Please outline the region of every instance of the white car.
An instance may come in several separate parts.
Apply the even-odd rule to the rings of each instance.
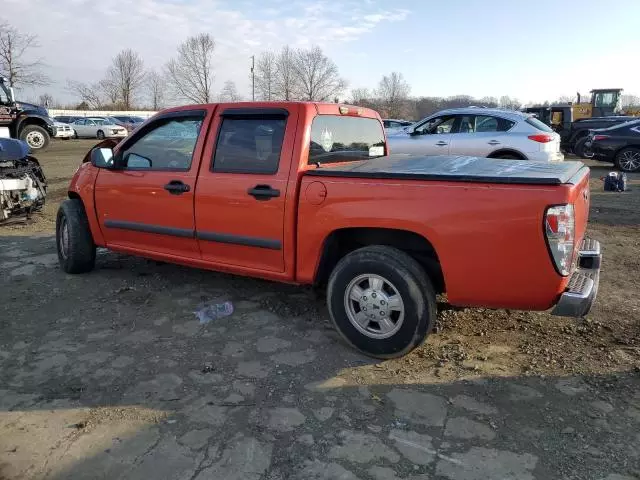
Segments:
[[[434,155],[458,155],[510,159],[522,159],[545,162],[564,161],[564,156],[560,151],[560,136],[548,126],[530,114],[524,112],[469,107],[445,110],[436,113],[399,132],[388,134],[388,143],[391,154]]]
[[[75,137],[75,132],[73,128],[69,125],[61,122],[54,121],[54,125],[56,129],[56,133],[54,138],[67,140]]]
[[[70,125],[76,132],[76,138],[96,138],[100,139],[109,138],[124,138],[128,135],[127,129],[120,125],[113,119],[109,117],[88,117],[78,119]]]

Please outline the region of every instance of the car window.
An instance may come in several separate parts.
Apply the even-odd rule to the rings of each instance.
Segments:
[[[127,144],[121,155],[124,168],[131,169],[166,170],[190,170],[193,154],[203,119],[201,115],[157,120],[141,136],[136,138],[131,144]],[[195,134],[183,136],[174,134],[178,128],[190,131]]]
[[[475,115],[475,132],[479,133],[484,132],[495,132],[500,131],[498,119],[496,117],[480,115]]]
[[[529,117],[524,121],[530,125],[539,130],[546,132],[553,132],[553,129],[538,119],[534,117]]]
[[[212,166],[212,171],[226,173],[275,174],[278,169],[280,157],[286,126],[286,117],[282,115],[266,115],[262,118],[224,117],[220,129]]]
[[[416,128],[416,133],[423,134],[446,134],[451,133],[453,126],[455,122],[456,118],[455,116],[440,116],[432,119]]]
[[[83,119],[78,119],[73,123],[76,125],[85,125],[86,121]]]
[[[316,164],[337,163],[370,159],[386,155],[386,146],[384,138],[384,132],[379,120],[371,118],[331,115],[317,115],[312,122],[309,150],[308,165]]]

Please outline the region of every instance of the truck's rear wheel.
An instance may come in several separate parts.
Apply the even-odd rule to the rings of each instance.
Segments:
[[[93,241],[86,214],[82,202],[76,199],[62,201],[57,214],[56,227],[56,240],[59,263],[62,269],[67,273],[84,273],[90,271],[94,268],[96,255],[96,247]]]
[[[429,279],[420,265],[407,254],[395,248],[384,246],[368,246],[352,252],[341,259],[330,276],[327,294],[330,317],[337,330],[347,342],[365,354],[378,358],[391,358],[403,356],[421,344],[434,323],[436,312],[435,292]]]
[[[46,129],[38,125],[28,125],[24,127],[20,133],[20,139],[26,142],[32,150],[39,150],[43,149],[47,147],[50,141],[50,136]]]

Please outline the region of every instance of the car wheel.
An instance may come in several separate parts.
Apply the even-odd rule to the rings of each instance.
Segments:
[[[59,264],[64,271],[71,274],[88,272],[94,268],[96,255],[96,247],[93,241],[86,214],[82,202],[77,199],[70,199],[62,202],[58,210],[56,222],[56,241]]]
[[[97,138],[101,140],[105,138],[104,132],[102,130],[98,130],[97,133]]]
[[[589,137],[583,137],[577,141],[573,149],[573,153],[580,158],[592,158],[593,154],[590,149],[587,149],[585,145]]]
[[[20,139],[26,142],[32,150],[40,150],[46,148],[49,144],[50,140],[50,136],[46,129],[40,126],[36,125],[29,125],[22,129],[20,135]]]
[[[640,149],[631,147],[620,150],[622,151],[618,152],[615,158],[615,165],[621,170],[625,172],[635,172],[640,170]]]
[[[418,346],[424,341],[436,318],[436,296],[431,282],[421,266],[411,257],[400,250],[385,246],[369,246],[351,252],[340,260],[331,274],[327,291],[327,301],[331,319],[337,330],[348,343],[365,354],[377,358],[393,358],[403,356]]]

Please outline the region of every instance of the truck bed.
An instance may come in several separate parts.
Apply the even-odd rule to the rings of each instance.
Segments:
[[[587,168],[583,163],[575,161],[552,163],[534,162],[526,160],[489,159],[485,158],[464,156],[419,156],[392,155],[368,160],[323,166],[306,171],[304,175],[317,176],[369,178],[384,179],[427,180],[461,182],[542,185],[553,185],[570,184],[580,181],[583,175],[577,175],[581,170]]]

